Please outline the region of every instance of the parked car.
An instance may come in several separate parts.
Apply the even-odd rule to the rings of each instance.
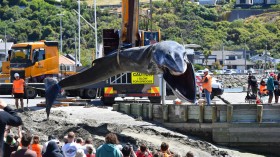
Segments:
[[[248,73],[256,74],[256,71],[254,69],[250,68],[251,69],[247,70],[247,74]]]
[[[225,74],[227,75],[236,74],[236,71],[233,69],[226,69],[224,73]]]
[[[195,75],[203,76],[204,74],[204,70],[200,70],[196,71]],[[213,74],[210,70],[208,73],[209,75],[213,75]]]

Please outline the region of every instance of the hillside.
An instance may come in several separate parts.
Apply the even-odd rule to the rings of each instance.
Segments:
[[[230,22],[222,20],[224,15],[231,10],[227,5],[223,6],[207,7],[180,0],[166,1],[153,1],[153,17],[151,20],[143,11],[139,18],[139,29],[143,30],[152,28],[154,30],[161,30],[162,40],[174,40],[183,44],[192,43],[201,45],[204,53],[213,50],[221,50],[221,45],[225,45],[225,50],[250,50],[259,52],[263,52],[267,44],[267,50],[276,56],[280,57],[280,31],[279,12],[273,12],[252,17],[245,19],[240,19]],[[63,53],[75,54],[75,37],[78,34],[77,15],[73,10],[77,10],[78,6],[76,1],[66,0],[59,2],[52,0],[30,0],[6,1],[0,1],[0,38],[4,38],[6,32],[8,41],[24,42],[28,41],[49,40],[60,40],[60,16],[57,15],[63,13],[62,22]],[[117,10],[110,7],[97,7],[97,11],[98,43],[102,43],[102,30],[110,28],[115,29],[121,29],[121,15],[111,10]],[[95,56],[95,31],[85,22],[81,20],[81,57],[83,65],[90,65],[92,56]],[[94,25],[94,9],[86,4],[81,4],[81,14],[90,24]],[[120,0],[97,0],[98,5],[102,5],[120,3]],[[140,10],[144,8],[149,8],[149,0],[141,0],[141,2],[148,2],[140,5]],[[93,0],[88,0],[89,3],[93,3]],[[246,41],[246,48],[244,46]]]
[[[276,23],[276,24],[278,23],[279,25],[280,19],[280,11],[276,11],[276,12],[265,13],[260,15],[252,16],[246,19],[245,18],[245,22],[249,23],[255,21],[253,20],[258,20],[264,23]]]
[[[119,5],[121,4],[121,0],[96,0],[97,4],[97,6],[112,5]],[[87,4],[92,5],[93,5],[94,1],[95,0],[86,0]],[[140,0],[140,3],[148,3],[151,1],[149,0]],[[159,1],[161,0],[156,0]]]

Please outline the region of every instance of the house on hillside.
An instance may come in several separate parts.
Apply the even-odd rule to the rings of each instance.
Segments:
[[[280,3],[279,0],[236,0],[236,5],[271,5],[278,4]]]
[[[76,70],[75,61],[72,60],[62,55],[59,55],[59,69],[60,73],[64,76],[62,77],[72,75],[76,73]]]
[[[247,52],[246,54],[246,58],[247,60],[245,62],[245,58],[244,51],[212,51],[212,55],[216,55],[217,57],[218,62],[219,60],[220,65],[223,65],[223,69],[235,69],[240,72],[243,72],[245,69],[245,65],[247,70],[248,69],[253,68],[255,64],[252,62],[248,60],[253,52]]]
[[[0,43],[0,62],[5,61],[7,56],[5,55],[8,54],[8,49],[9,51],[14,43],[12,42],[7,42],[5,43],[1,38]]]
[[[206,58],[202,52],[195,51],[193,57],[193,64],[199,64],[197,65],[207,66],[211,69],[213,68],[213,64],[217,61],[217,59],[216,55],[210,55],[207,57]]]
[[[218,0],[190,0],[194,3],[198,3],[200,5],[216,5],[217,1]]]

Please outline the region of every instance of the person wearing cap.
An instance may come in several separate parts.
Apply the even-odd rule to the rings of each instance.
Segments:
[[[22,79],[20,77],[18,73],[16,73],[14,74],[15,80],[13,81],[13,85],[12,94],[14,95],[16,108],[18,109],[18,101],[20,98],[20,100],[22,111],[24,111],[24,105],[23,101],[24,91],[25,81]]]
[[[268,102],[269,103],[271,103],[273,98],[274,86],[274,73],[270,73],[270,75],[266,83],[269,97]]]
[[[210,105],[211,103],[210,94],[211,96],[212,88],[212,78],[208,73],[209,71],[206,67],[204,70],[204,76],[202,80],[202,87],[204,91],[206,100],[207,101],[207,105]]]

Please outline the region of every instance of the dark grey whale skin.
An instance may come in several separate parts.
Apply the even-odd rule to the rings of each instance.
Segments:
[[[163,77],[174,93],[177,96],[181,99],[191,102],[196,102],[196,85],[194,71],[192,64],[187,60],[185,49],[182,45],[174,41],[164,41],[156,44],[147,46],[130,48],[95,60],[92,67],[83,72],[77,74],[64,79],[57,84],[50,87],[46,90],[46,96],[47,108],[50,109],[56,97],[55,93],[61,89],[72,89],[81,88],[107,79],[115,75],[125,72],[139,72],[149,74],[163,74]]]
[[[194,102],[196,89],[194,71],[191,63],[188,62],[185,58],[185,50],[183,46],[173,41],[164,41],[153,45],[141,47],[137,47],[124,50],[119,52],[119,65],[117,59],[117,53],[98,59],[93,62],[94,66],[87,70],[81,73],[74,75],[63,80],[59,82],[59,86],[65,89],[72,89],[79,88],[99,82],[107,79],[112,76],[119,74],[123,72],[130,72],[132,71],[150,74],[159,74],[163,73],[164,78],[168,84],[172,89],[175,93],[178,96],[182,99],[189,101]],[[182,75],[173,75],[169,72],[173,71]],[[184,67],[187,63],[187,70],[185,71]]]

